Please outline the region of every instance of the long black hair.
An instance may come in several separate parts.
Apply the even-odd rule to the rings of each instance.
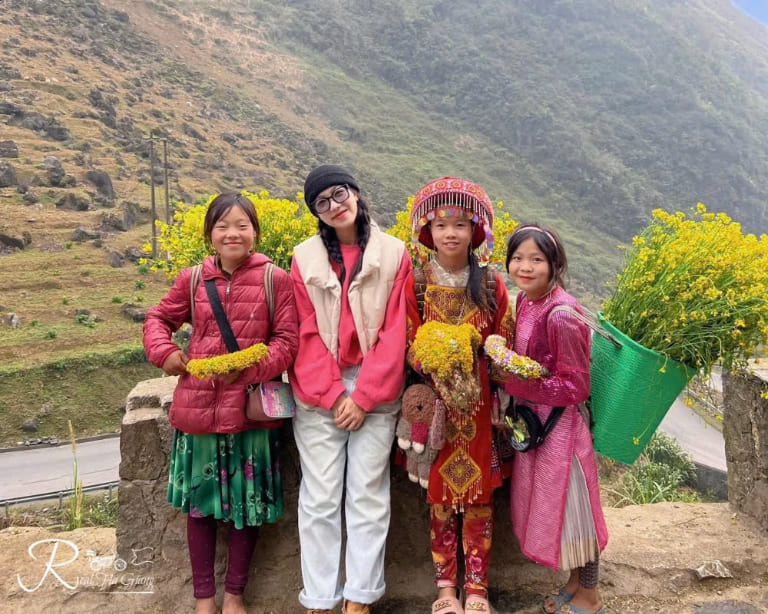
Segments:
[[[494,292],[489,292],[484,281],[487,275],[495,275],[494,271],[487,267],[481,268],[474,253],[470,248],[468,259],[469,267],[469,274],[466,291],[468,295],[476,305],[492,314],[495,313],[497,306]]]
[[[350,282],[355,279],[362,267],[363,256],[370,237],[371,220],[368,203],[359,193],[355,192],[357,197],[357,215],[355,221],[357,236],[357,244],[360,248],[360,254],[351,273]],[[338,263],[341,269],[340,280],[342,287],[346,277],[346,273],[339,241],[335,229],[324,222],[318,216],[318,231],[329,255],[331,261]]]

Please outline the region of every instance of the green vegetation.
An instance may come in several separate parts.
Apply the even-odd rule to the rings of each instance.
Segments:
[[[764,231],[768,213],[768,46],[763,29],[749,30],[731,3],[696,3],[662,0],[532,0],[528,2],[445,0],[363,0],[359,2],[248,0],[181,0],[120,5],[128,21],[106,8],[99,16],[103,27],[93,28],[77,3],[16,3],[0,16],[0,35],[7,64],[20,72],[2,97],[28,111],[56,118],[71,133],[68,141],[55,141],[9,120],[2,139],[14,140],[23,153],[12,163],[35,197],[34,214],[15,188],[2,188],[4,233],[31,232],[32,244],[1,258],[2,309],[17,313],[23,325],[0,334],[0,363],[21,374],[82,357],[88,349],[107,356],[115,348],[141,342],[141,325],[121,315],[123,299],[154,305],[169,287],[145,265],[111,268],[108,254],[142,246],[150,237],[146,137],[150,130],[169,138],[171,200],[189,200],[224,189],[269,190],[274,196],[295,199],[305,173],[318,162],[338,162],[352,167],[370,199],[375,217],[387,227],[419,185],[440,175],[457,174],[476,180],[518,221],[549,223],[560,231],[569,254],[572,292],[588,306],[597,307],[619,268],[622,256],[615,248],[645,224],[653,207],[683,210],[702,200],[712,211],[724,210],[751,231]],[[98,243],[72,241],[75,226],[100,227],[103,215],[118,212],[91,198],[90,211],[69,211],[55,205],[63,195],[88,196],[84,172],[89,165],[109,173],[118,198],[139,202],[137,227],[124,233],[111,233]],[[0,410],[6,443],[19,438],[20,416],[30,417],[44,402],[44,378],[8,386],[0,374]],[[92,378],[65,371],[69,398],[55,401],[72,418],[79,433],[116,428],[117,417],[95,416],[83,429],[78,412],[91,412],[92,400],[113,394],[107,379],[90,392]],[[100,411],[114,411],[133,381],[160,373],[136,362],[133,375],[120,368],[120,389]],[[41,166],[46,155],[55,155],[77,185],[50,187]],[[97,327],[76,321],[76,309],[87,309],[101,319]],[[57,72],[55,85],[43,79],[66,56],[66,69]],[[63,435],[64,430],[46,417],[41,428]],[[24,43],[30,31],[39,33],[31,54]],[[99,107],[90,99],[92,90],[101,97]]]
[[[138,381],[161,376],[161,372],[146,362],[142,347],[130,344],[105,353],[81,352],[76,356],[62,357],[35,367],[3,367],[0,372],[0,447],[12,446],[25,437],[55,436],[61,440],[69,438],[67,422],[70,418],[79,438],[119,430],[123,406],[128,393]],[[31,435],[22,431],[23,422],[36,418],[40,430]]]
[[[650,441],[643,454],[634,464],[621,475],[617,488],[606,490],[613,499],[613,506],[620,507],[631,505],[656,503],[666,501],[675,501],[694,502],[700,500],[698,494],[690,488],[695,483],[696,475],[695,467],[689,454],[673,439],[661,432],[657,432]]]
[[[58,505],[44,504],[37,504],[25,506],[17,506],[9,508],[6,515],[0,516],[0,529],[12,526],[44,527],[53,530],[68,530],[72,525],[72,515],[68,500],[60,509]],[[83,494],[80,521],[82,527],[100,527],[113,528],[117,526],[118,510],[118,496],[115,492],[111,497],[107,494]]]

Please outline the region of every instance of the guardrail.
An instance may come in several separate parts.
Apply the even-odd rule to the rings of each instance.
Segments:
[[[58,506],[62,507],[64,498],[74,494],[74,488],[69,489],[15,498],[0,500],[0,507],[5,508],[7,516],[8,507],[12,506],[49,500],[58,499]],[[111,499],[113,495],[113,490],[119,486],[119,481],[105,482],[81,487],[83,492],[95,492],[104,490],[108,490],[108,497]]]

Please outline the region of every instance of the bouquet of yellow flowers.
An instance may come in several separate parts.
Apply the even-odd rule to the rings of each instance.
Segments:
[[[218,375],[222,375],[232,371],[240,371],[256,364],[268,355],[268,348],[265,344],[257,343],[243,350],[205,359],[192,359],[187,362],[187,371],[195,377],[201,379]]]
[[[447,405],[466,410],[480,398],[480,388],[478,378],[475,373],[475,354],[481,342],[481,336],[475,327],[470,324],[453,325],[434,321],[430,321],[418,328],[412,347],[415,359],[420,365],[423,372],[431,376],[437,390]]]
[[[506,340],[499,335],[489,335],[486,340],[484,346],[486,352],[493,362],[509,373],[517,376],[523,379],[538,379],[549,375],[548,370],[536,361],[523,355],[518,354],[506,347]]]
[[[743,233],[740,225],[723,213],[711,213],[700,203],[689,218],[683,212],[671,213],[655,209],[652,222],[635,238],[613,295],[605,304],[603,314],[606,320],[637,343],[694,369],[709,371],[718,360],[728,369],[742,367],[758,345],[768,340],[768,235],[756,236]]]

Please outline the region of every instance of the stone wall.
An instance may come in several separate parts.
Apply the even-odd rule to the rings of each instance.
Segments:
[[[767,536],[756,533],[759,525],[750,519],[735,518],[726,504],[693,505],[676,503],[605,510],[611,540],[601,562],[601,590],[613,611],[632,612],[646,611],[629,607],[637,598],[676,601],[684,594],[697,595],[697,603],[708,603],[702,582],[693,570],[715,558],[727,562],[737,579],[710,587],[719,595],[730,595],[731,587],[760,585],[768,559]],[[147,599],[146,613],[189,611],[194,607],[184,517],[166,502],[168,461],[172,432],[166,416],[176,378],[161,378],[140,383],[130,394],[122,427],[117,554],[130,563],[134,549],[152,548],[152,573],[157,591]],[[387,596],[373,609],[375,614],[428,611],[434,592],[429,543],[428,509],[422,489],[411,483],[400,469],[392,468],[392,526],[388,537],[386,566]],[[297,601],[301,580],[296,512],[300,474],[298,456],[290,429],[283,429],[282,469],[285,509],[283,520],[263,528],[255,553],[246,598],[253,614],[289,614],[303,611]],[[541,596],[563,581],[563,576],[531,562],[522,555],[509,522],[509,491],[507,486],[496,493],[492,562],[489,577],[492,603],[501,611],[538,612]],[[761,461],[746,452],[760,447],[748,425],[734,430],[745,435],[743,442],[734,444],[736,433],[726,436],[738,450],[729,452],[729,465],[741,476],[731,490],[743,494],[736,504],[766,523],[765,475],[766,407],[758,404],[757,382],[727,380],[726,390],[733,399],[736,390],[750,403],[740,402],[736,406],[753,408],[744,412],[744,425],[761,414],[762,432],[762,473],[752,473]],[[221,592],[225,565],[225,527],[220,530],[216,567]],[[653,609],[660,612],[682,611],[678,607]],[[760,484],[748,477],[761,474]],[[728,598],[745,598],[739,592]],[[741,415],[734,408],[730,416]],[[755,613],[758,609],[737,610]],[[735,427],[728,419],[727,428]]]
[[[156,595],[157,605],[164,611],[191,610],[193,606],[191,576],[186,540],[185,515],[175,510],[166,500],[169,454],[172,432],[166,414],[177,378],[170,377],[140,382],[129,395],[121,431],[121,451],[117,553],[124,560],[131,561],[132,549],[152,548],[155,585],[164,587]],[[245,599],[264,608],[265,613],[279,614],[300,611],[297,597],[301,584],[297,522],[297,505],[300,474],[298,455],[290,428],[282,430],[282,474],[286,514],[280,522],[262,528],[255,554]],[[405,603],[424,602],[426,611],[433,597],[433,574],[430,556],[428,510],[423,490],[408,480],[403,471],[392,468],[392,520],[387,547],[387,597],[378,607],[377,612],[408,612]],[[517,588],[522,584],[548,588],[556,582],[554,572],[529,562],[521,553],[509,525],[508,489],[497,491],[496,505],[497,530],[494,535],[491,585]],[[225,566],[225,528],[221,528],[217,550],[217,578],[223,578]]]
[[[723,373],[724,414],[725,412],[724,431],[728,469],[728,485],[729,501],[736,509],[753,517],[766,529],[768,529],[768,400],[762,398],[761,393],[768,388],[768,369],[756,365],[753,373],[742,372],[737,374]]]

